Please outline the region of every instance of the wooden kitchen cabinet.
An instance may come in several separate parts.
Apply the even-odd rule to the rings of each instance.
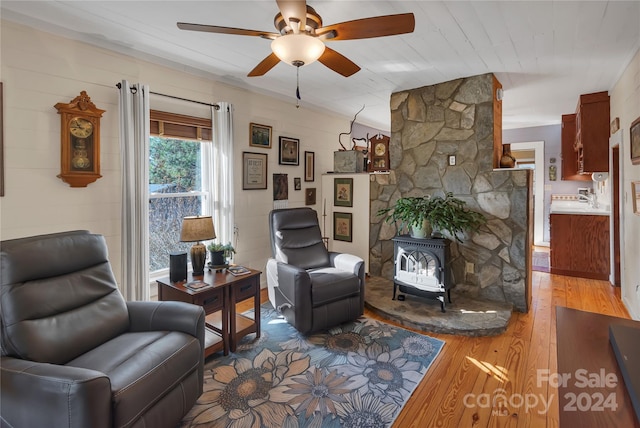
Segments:
[[[550,253],[551,273],[570,276],[604,280],[609,278],[610,263],[609,240],[609,216],[605,215],[561,214],[550,214]]]
[[[578,174],[578,158],[574,147],[576,138],[576,113],[572,114],[562,115],[561,128],[561,180],[587,181],[591,181],[591,176],[587,174]]]
[[[604,91],[600,92],[580,95],[576,111],[576,133],[574,149],[576,153],[578,173],[605,172],[609,170],[609,142],[610,104],[608,92]]]

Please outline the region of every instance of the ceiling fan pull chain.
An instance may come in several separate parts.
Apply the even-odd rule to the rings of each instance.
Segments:
[[[296,108],[299,108],[299,100],[301,100],[299,86],[299,72],[300,66],[296,67],[296,73],[297,71],[296,80],[297,85],[296,88],[296,97],[297,99],[296,104]]]

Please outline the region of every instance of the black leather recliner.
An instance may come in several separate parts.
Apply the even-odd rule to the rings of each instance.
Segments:
[[[327,251],[322,239],[316,211],[306,207],[298,208],[272,210],[269,216],[270,234],[273,257],[268,260],[266,268],[269,298],[272,305],[301,333],[306,334],[329,328],[357,318],[364,313],[365,280],[364,275],[364,261],[357,256]]]
[[[126,302],[119,291],[107,257],[105,237],[81,230],[4,241],[0,243],[0,273],[1,383],[0,412],[2,425],[17,428],[40,427],[92,428],[113,427],[175,427],[203,392],[204,311],[202,307],[180,302]]]

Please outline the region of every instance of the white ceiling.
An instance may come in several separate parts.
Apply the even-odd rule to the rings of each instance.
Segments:
[[[503,125],[506,129],[559,123],[561,114],[574,112],[579,94],[611,89],[640,46],[640,1],[373,1],[309,0],[326,25],[379,15],[413,12],[417,21],[414,33],[382,38],[332,42],[328,45],[358,64],[363,70],[346,79],[317,62],[300,68],[301,108],[314,106],[352,117],[364,104],[365,108],[358,116],[358,122],[384,130],[390,127],[389,98],[391,93],[434,84],[458,78],[493,72],[504,87]],[[146,59],[207,75],[214,79],[295,102],[296,69],[281,62],[264,76],[248,78],[246,74],[270,53],[270,41],[255,37],[182,31],[175,26],[178,21],[276,32],[272,21],[278,10],[274,0],[246,1],[2,1],[0,7],[3,18],[128,54],[141,54]]]

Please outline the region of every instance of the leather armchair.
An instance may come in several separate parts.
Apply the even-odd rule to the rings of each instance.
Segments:
[[[357,318],[364,313],[365,280],[364,275],[364,261],[357,256],[327,251],[321,235],[316,211],[306,207],[299,208],[272,210],[269,216],[270,236],[273,257],[268,260],[266,267],[268,291],[271,304],[301,333],[306,334],[329,328]]]
[[[73,231],[0,242],[0,297],[1,383],[0,412],[2,426],[21,428],[38,427],[100,428],[105,427],[175,427],[202,393],[204,354],[204,311],[202,307],[180,302],[126,302],[119,291],[107,257],[105,237],[84,231]]]

